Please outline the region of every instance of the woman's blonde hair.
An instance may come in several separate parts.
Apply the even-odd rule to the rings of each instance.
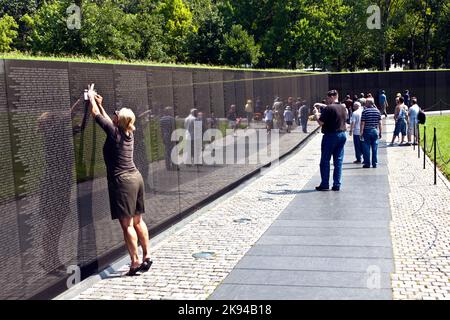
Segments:
[[[135,121],[135,115],[131,109],[127,108],[121,108],[118,114],[118,127],[125,131],[135,131],[135,129],[136,129],[134,125]]]

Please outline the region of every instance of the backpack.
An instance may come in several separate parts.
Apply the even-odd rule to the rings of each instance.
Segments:
[[[418,122],[418,123],[423,125],[424,124],[426,123],[426,116],[425,112],[424,112],[421,110],[419,110],[419,112],[417,116]]]

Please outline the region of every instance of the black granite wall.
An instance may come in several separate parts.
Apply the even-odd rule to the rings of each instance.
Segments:
[[[137,116],[135,138],[135,163],[145,179],[146,221],[152,231],[195,207],[211,195],[256,169],[255,165],[222,165],[195,167],[180,166],[179,170],[168,171],[165,166],[164,156],[166,146],[162,138],[159,120],[165,107],[172,106],[178,128],[183,126],[183,120],[194,106],[209,117],[213,111],[217,117],[225,117],[228,106],[235,103],[242,117],[246,100],[260,100],[262,106],[272,105],[275,95],[285,100],[290,96],[305,98],[309,105],[322,99],[328,89],[328,75],[306,75],[287,73],[139,66],[0,59],[0,213],[2,220],[0,227],[0,299],[26,299],[32,297],[49,296],[64,288],[68,277],[78,265],[81,269],[81,279],[111,262],[114,253],[124,253],[122,233],[117,222],[110,219],[106,174],[102,151],[105,135],[93,122],[83,97],[84,90],[89,83],[95,83],[95,87],[104,98],[104,105],[108,113],[123,107],[130,107]]]

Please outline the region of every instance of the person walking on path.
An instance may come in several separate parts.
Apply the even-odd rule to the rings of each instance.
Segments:
[[[345,105],[339,104],[338,100],[339,96],[337,90],[332,90],[328,92],[328,106],[324,108],[319,118],[319,115],[317,109],[313,110],[317,120],[322,129],[323,136],[321,148],[321,159],[320,163],[321,183],[316,189],[318,191],[325,191],[329,190],[330,162],[332,156],[333,158],[334,166],[332,191],[339,191],[341,186],[342,168],[344,153],[344,146],[347,140],[346,133],[346,125],[347,113]]]
[[[400,144],[403,144],[406,135],[407,117],[407,108],[404,104],[404,100],[401,96],[397,98],[396,99],[397,105],[395,111],[394,117],[395,121],[395,125],[394,132],[390,146],[393,146],[396,138],[401,134],[402,136]]]
[[[287,106],[285,109],[283,116],[284,116],[284,120],[287,126],[287,133],[289,133],[291,132],[292,124],[293,126],[294,115],[292,111],[290,106]]]
[[[387,109],[389,106],[385,92],[385,90],[382,90],[379,96],[380,113],[384,115],[387,119]]]
[[[378,141],[382,136],[382,131],[381,114],[379,110],[375,107],[373,99],[367,99],[366,103],[367,105],[363,112],[362,110],[361,121],[361,127],[360,131],[362,134],[363,139],[362,143],[363,157],[364,161],[363,164],[363,168],[370,168],[371,163],[373,168],[376,168],[378,163],[377,153],[378,149]],[[370,153],[372,150],[372,157],[370,157]]]
[[[408,145],[412,144],[411,143],[411,137],[414,136],[414,140],[413,144],[416,145],[418,142],[418,115],[420,111],[420,108],[417,103],[418,101],[416,97],[411,98],[412,105],[410,109],[409,107],[408,116],[408,132],[407,136],[408,140]]]
[[[124,238],[131,260],[131,265],[127,275],[132,276],[141,271],[148,271],[152,263],[149,254],[149,240],[148,229],[141,215],[145,213],[144,202],[144,181],[133,160],[134,138],[133,132],[134,130],[135,116],[131,109],[125,108],[114,112],[113,120],[108,116],[102,105],[103,98],[94,91],[94,83],[88,87],[88,95],[91,107],[91,113],[96,122],[105,132],[107,136],[103,149],[103,154],[107,170],[108,189],[112,220],[118,219],[122,229]],[[142,246],[143,257],[140,261],[138,253],[138,239]]]
[[[351,121],[351,126],[350,133],[353,137],[354,148],[355,152],[356,160],[352,163],[361,163],[362,153],[362,143],[360,137],[361,118],[363,109],[362,108],[361,104],[359,102],[355,102],[354,105],[354,110],[352,114]]]

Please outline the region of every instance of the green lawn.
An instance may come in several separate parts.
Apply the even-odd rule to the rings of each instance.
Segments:
[[[426,126],[425,124],[426,129],[427,151],[429,151],[432,147],[433,138],[433,134],[434,128],[436,128],[437,142],[439,146],[438,150],[440,150],[442,155],[443,159],[441,159],[439,151],[437,153],[437,162],[439,167],[444,174],[450,179],[450,163],[446,164],[444,163],[450,160],[450,115],[445,115],[443,116],[437,116],[427,117]],[[423,138],[424,126],[421,125],[421,135],[422,147],[423,145]],[[434,158],[434,151],[427,155],[433,160]]]

